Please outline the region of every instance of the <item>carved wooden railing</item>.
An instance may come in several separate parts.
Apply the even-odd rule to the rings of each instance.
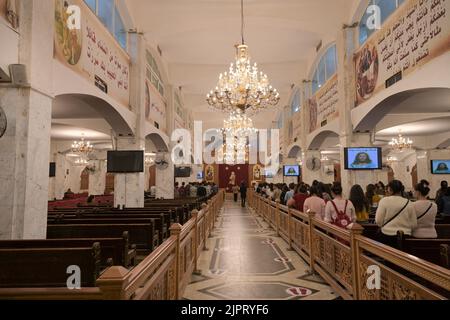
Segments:
[[[197,269],[197,260],[202,250],[206,250],[206,241],[212,230],[220,209],[223,204],[223,190],[206,203],[199,212],[195,209],[192,213],[192,218],[184,225],[175,224],[170,227],[171,236],[158,248],[136,267],[130,271],[118,266],[111,267],[97,280],[97,284],[106,299],[135,300],[177,300],[181,298],[184,290],[191,280],[191,276]]]
[[[207,239],[213,229],[224,200],[224,191],[222,190],[205,204],[203,204],[200,211],[194,210],[191,218],[185,225],[173,224],[170,229],[170,237],[133,269],[129,270],[120,266],[113,266],[104,271],[97,281],[95,288],[83,288],[79,290],[70,290],[65,288],[7,289],[0,289],[0,299],[54,300],[145,300],[177,300],[181,298],[184,290],[191,280],[191,275],[197,271],[197,261],[202,250],[206,249]]]
[[[431,299],[445,299],[450,297],[450,270],[446,269],[362,236],[363,228],[357,224],[352,224],[348,230],[340,228],[315,218],[315,213],[306,214],[259,196],[251,189],[249,195],[249,205],[260,216],[288,243],[290,248],[296,251],[310,265],[310,272],[317,273],[344,299],[372,300]],[[371,287],[373,277],[380,270],[380,287]]]

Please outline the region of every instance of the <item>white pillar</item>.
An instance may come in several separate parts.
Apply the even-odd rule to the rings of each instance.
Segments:
[[[52,45],[41,45],[44,43],[49,44],[53,43],[54,0],[30,0],[20,2],[20,20],[19,53],[18,62],[26,66],[30,88],[10,88],[0,87],[0,105],[7,115],[8,127],[6,133],[0,140],[0,180],[2,184],[0,191],[0,239],[44,239],[46,235],[48,190],[49,182],[49,166],[52,96],[52,65],[53,49]],[[4,43],[4,48],[9,45]]]
[[[96,160],[94,161],[90,161],[90,165],[95,167],[95,171],[90,174],[89,181],[89,195],[103,195],[105,190],[106,179],[107,163],[104,161],[100,160]]]

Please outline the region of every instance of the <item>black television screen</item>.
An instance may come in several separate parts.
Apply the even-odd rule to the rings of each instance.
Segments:
[[[381,148],[375,147],[362,147],[360,148],[344,148],[345,162],[345,170],[382,170],[382,152]]]
[[[450,160],[431,160],[431,168],[432,174],[450,174]]]
[[[55,177],[56,175],[56,164],[55,162],[51,162],[49,166],[49,177]]]
[[[284,176],[287,177],[299,177],[300,175],[300,166],[296,165],[288,165],[284,166]]]
[[[187,178],[191,176],[191,168],[189,167],[176,167],[175,170],[175,178]]]
[[[141,151],[108,151],[107,156],[107,173],[140,173],[144,172],[144,151],[140,150]]]

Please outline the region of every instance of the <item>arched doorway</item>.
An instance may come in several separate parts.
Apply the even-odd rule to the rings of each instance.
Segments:
[[[417,163],[411,170],[411,175],[412,183],[413,187],[417,185],[418,183],[418,176]]]
[[[89,179],[90,173],[88,168],[86,168],[82,171],[81,175],[80,188],[80,192],[88,192],[89,188]]]

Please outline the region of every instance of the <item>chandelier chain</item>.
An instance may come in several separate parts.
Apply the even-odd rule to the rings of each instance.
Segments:
[[[244,0],[241,0],[241,31],[242,45],[246,44],[245,43],[244,34],[245,23],[244,18]]]

